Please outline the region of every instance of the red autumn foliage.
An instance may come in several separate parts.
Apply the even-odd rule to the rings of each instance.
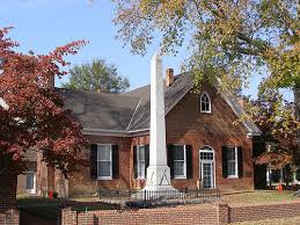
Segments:
[[[46,55],[37,55],[20,53],[15,50],[19,44],[7,37],[10,28],[0,29],[0,57],[1,61],[0,68],[0,173],[11,173],[16,175],[26,171],[26,165],[24,156],[29,149],[42,153],[44,161],[53,166],[61,170],[65,175],[69,172],[76,170],[77,166],[86,163],[82,158],[82,149],[86,144],[86,140],[81,132],[81,125],[72,115],[70,110],[64,109],[64,103],[61,97],[50,83],[54,76],[63,77],[67,72],[60,69],[69,64],[63,59],[67,55],[77,53],[80,47],[84,46],[88,42],[84,41],[76,41],[58,48]]]

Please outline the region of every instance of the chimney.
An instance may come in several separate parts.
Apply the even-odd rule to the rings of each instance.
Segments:
[[[250,101],[246,98],[248,97],[242,96],[240,97],[238,97],[238,102],[242,108],[244,108],[248,105],[246,104]]]
[[[168,68],[166,71],[166,87],[170,87],[174,81],[174,72],[173,68]]]
[[[242,98],[241,97],[238,101],[241,107],[244,108],[244,99]]]

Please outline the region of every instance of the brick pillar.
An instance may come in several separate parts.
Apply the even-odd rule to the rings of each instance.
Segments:
[[[42,161],[43,155],[42,157],[42,153],[39,152],[37,155],[37,166],[36,179],[37,191],[38,195],[45,197],[49,196],[48,195],[48,168],[45,162]]]
[[[76,211],[72,211],[71,207],[63,209],[62,208],[61,217],[61,225],[77,225],[77,213]]]
[[[225,225],[229,223],[230,222],[229,219],[229,208],[228,204],[224,203],[217,203],[217,215],[218,225]]]
[[[0,211],[5,210],[13,208],[16,208],[16,192],[17,180],[17,176],[15,175],[10,175],[3,173],[5,174],[0,175]]]
[[[59,197],[64,198],[68,198],[69,196],[69,183],[67,179],[65,178],[63,174],[60,170],[56,169],[55,172],[55,190],[59,195]]]
[[[0,224],[7,225],[18,225],[20,224],[20,220],[19,211],[16,209],[11,209],[9,210],[8,210],[4,212],[0,212]]]

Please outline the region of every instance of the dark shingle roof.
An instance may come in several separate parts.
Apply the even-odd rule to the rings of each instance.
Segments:
[[[88,92],[84,91],[60,89],[60,91],[64,96],[66,108],[71,109],[79,120],[84,128],[90,129],[116,130],[125,132],[149,129],[150,127],[150,85],[148,85],[122,94],[111,94]],[[193,86],[193,84],[190,73],[183,73],[174,77],[176,78],[170,87],[165,87],[165,110],[166,114],[178,103]],[[228,92],[220,91],[221,95],[237,116],[240,117],[244,112],[235,96]],[[260,131],[252,121],[243,121],[245,127],[253,134],[260,134]]]
[[[117,94],[113,94],[90,92],[78,90],[59,89],[59,91],[62,95],[65,103],[65,107],[72,110],[74,115],[78,118],[84,128],[93,129],[123,130],[127,130],[126,129],[130,121],[135,108],[140,98],[124,96]]]
[[[149,129],[150,125],[150,84],[141,88],[136,89],[123,95],[130,96],[141,97],[140,103],[134,114],[131,122],[129,125],[128,129],[131,130]],[[169,87],[165,87],[165,110],[166,114],[172,109],[174,105],[176,105],[181,98],[190,90],[192,86],[192,82],[189,76],[184,73],[175,77],[174,83]]]

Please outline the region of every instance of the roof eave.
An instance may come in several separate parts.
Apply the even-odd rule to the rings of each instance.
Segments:
[[[136,130],[129,130],[131,131],[123,130],[103,129],[91,128],[83,128],[83,132],[81,132],[85,135],[92,135],[107,136],[124,137],[131,137],[137,135],[145,134],[149,134],[149,128]]]

